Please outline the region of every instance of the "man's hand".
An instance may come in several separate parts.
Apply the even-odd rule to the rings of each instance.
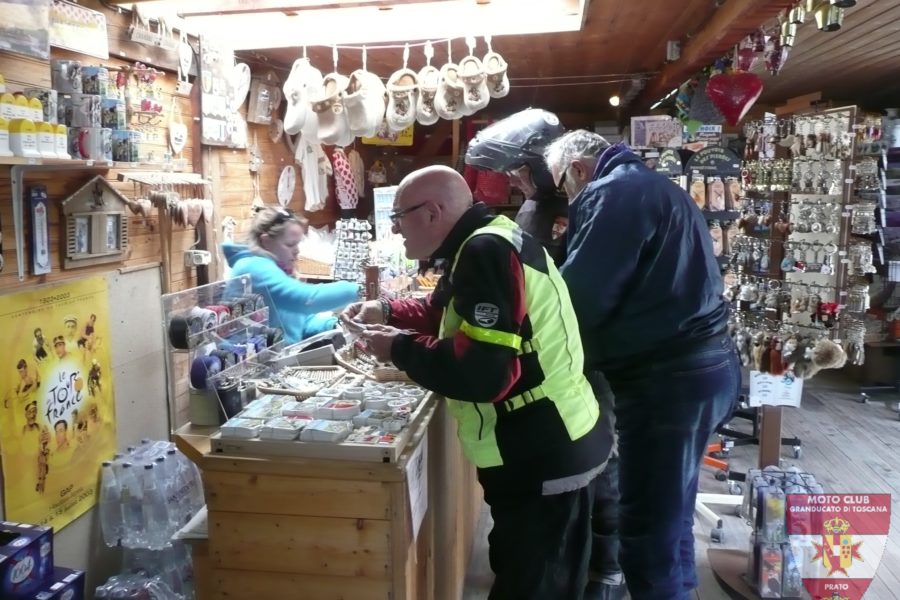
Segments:
[[[361,336],[364,341],[369,352],[380,362],[387,363],[391,362],[391,347],[394,339],[399,335],[408,333],[408,332],[395,328],[382,325],[371,325],[362,332]]]
[[[384,313],[380,300],[372,300],[374,301],[358,302],[351,304],[345,308],[340,315],[340,320],[346,322],[352,322],[367,324],[384,324]]]

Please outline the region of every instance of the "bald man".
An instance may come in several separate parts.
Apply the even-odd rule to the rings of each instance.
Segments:
[[[409,259],[442,261],[445,272],[434,292],[422,300],[373,301],[349,306],[341,318],[368,323],[362,337],[380,360],[391,361],[418,384],[447,398],[448,410],[458,420],[458,435],[467,458],[474,463],[495,523],[490,536],[490,564],[496,576],[489,598],[493,600],[580,600],[586,584],[591,537],[591,481],[602,471],[610,454],[611,442],[598,423],[599,408],[583,372],[583,356],[576,319],[564,283],[544,248],[505,216],[493,217],[482,203],[473,206],[471,192],[460,174],[446,167],[430,167],[410,174],[398,187],[391,216],[394,231],[402,235]]]

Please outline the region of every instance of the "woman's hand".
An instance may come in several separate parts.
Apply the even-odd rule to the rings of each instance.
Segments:
[[[385,313],[381,300],[372,300],[374,301],[358,302],[348,305],[341,313],[339,317],[341,321],[368,324],[384,324],[385,320]]]

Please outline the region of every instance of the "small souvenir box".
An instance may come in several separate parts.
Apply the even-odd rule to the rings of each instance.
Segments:
[[[242,439],[252,439],[258,437],[260,431],[263,425],[264,421],[260,419],[253,419],[236,417],[230,419],[222,425],[220,432],[223,437],[237,438]]]
[[[265,440],[280,440],[287,441],[294,440],[298,438],[302,429],[313,420],[308,417],[276,417],[266,422],[260,431],[259,438]]]
[[[47,584],[52,573],[53,557],[53,528],[34,525],[0,522],[0,598],[11,600],[31,598]]]
[[[33,600],[84,600],[85,573],[83,571],[73,570],[60,567],[54,567],[51,579],[51,584],[33,596]]]
[[[303,441],[343,442],[352,432],[352,423],[349,421],[340,421],[317,419],[311,422],[302,430],[300,438]]]

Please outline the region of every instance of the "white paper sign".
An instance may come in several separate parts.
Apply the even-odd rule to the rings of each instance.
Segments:
[[[413,539],[416,540],[428,506],[428,474],[427,470],[428,456],[427,450],[428,442],[426,433],[420,442],[418,447],[410,458],[406,466],[406,475],[413,529]]]
[[[750,385],[749,406],[756,407],[764,405],[771,406],[789,406],[800,407],[804,380],[796,377],[791,371],[781,375],[774,375],[757,371],[750,371]]]

